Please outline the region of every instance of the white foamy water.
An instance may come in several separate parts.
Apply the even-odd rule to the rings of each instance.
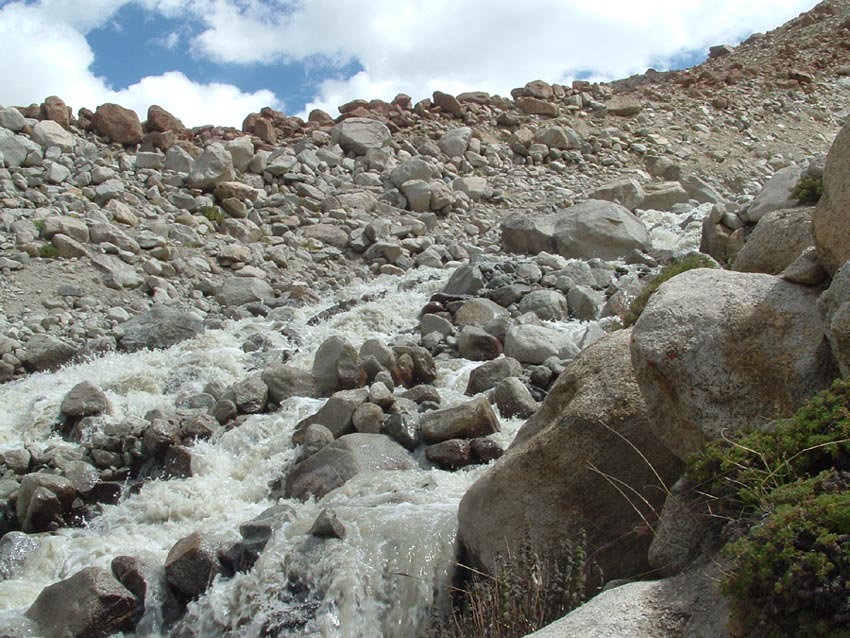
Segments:
[[[339,637],[411,637],[426,625],[431,607],[447,602],[438,600],[453,565],[458,500],[485,468],[473,468],[453,473],[423,467],[412,470],[361,474],[318,502],[285,501],[295,509],[294,518],[276,533],[253,570],[230,579],[217,579],[204,597],[190,604],[187,623],[199,638],[226,636],[253,637],[286,618],[304,617],[293,629],[275,635]],[[171,410],[178,399],[200,392],[209,381],[230,384],[262,369],[264,362],[256,353],[242,352],[242,343],[254,334],[264,335],[273,350],[290,350],[292,365],[309,369],[316,349],[326,337],[338,333],[356,346],[374,336],[388,342],[416,326],[416,315],[432,293],[441,288],[450,272],[420,270],[402,279],[388,277],[340,292],[340,298],[370,298],[311,327],[309,319],[332,305],[331,300],[292,311],[286,335],[275,329],[277,322],[260,318],[234,322],[163,351],[107,355],[98,359],[0,386],[0,450],[26,446],[42,454],[52,448],[75,448],[54,431],[62,398],[76,384],[86,379],[104,390],[110,403],[109,418],[143,417],[151,409]],[[196,531],[227,541],[239,540],[238,527],[275,503],[270,498],[270,484],[285,474],[297,451],[290,444],[295,424],[321,406],[322,401],[293,398],[274,413],[251,416],[242,425],[193,446],[192,478],[151,481],[116,505],[110,505],[84,528],[68,528],[35,536],[39,545],[0,585],[0,636],[39,636],[36,628],[22,615],[43,588],[88,566],[109,567],[114,556],[129,555],[162,564],[175,541]],[[462,402],[469,372],[479,364],[463,360],[439,361],[437,384],[445,405]],[[319,512],[332,506],[347,529],[345,540],[319,540],[307,533]],[[522,422],[503,418],[499,442],[506,447]],[[160,636],[157,618],[146,616],[140,636]],[[292,594],[293,582],[299,583],[298,595]]]

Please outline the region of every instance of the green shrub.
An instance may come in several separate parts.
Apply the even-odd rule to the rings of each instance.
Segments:
[[[741,533],[723,548],[734,564],[721,584],[739,618],[757,635],[780,638],[815,637],[850,637],[850,381],[840,380],[807,402],[792,418],[777,423],[773,430],[743,433],[711,443],[689,462],[688,475],[709,498],[711,513],[736,522]]]
[[[43,244],[39,249],[39,257],[46,259],[54,259],[59,257],[59,253],[58,249],[51,244]]]
[[[215,224],[220,224],[225,220],[225,216],[221,209],[217,206],[205,206],[200,209],[200,213],[206,218]]]
[[[44,220],[36,220],[32,222],[38,232],[38,236],[41,237],[43,236],[45,224]]]
[[[662,268],[659,273],[650,279],[641,291],[631,302],[627,313],[623,321],[625,327],[633,326],[645,308],[652,294],[665,282],[679,274],[692,269],[703,268],[717,268],[716,262],[706,255],[699,253],[691,253],[680,259],[673,261]]]
[[[591,586],[588,575],[592,570],[587,570],[586,541],[584,532],[580,531],[572,540],[564,540],[559,555],[550,561],[532,550],[528,542],[523,543],[517,553],[498,557],[494,575],[472,570],[472,576],[461,591],[450,619],[433,627],[429,635],[444,638],[519,638],[557,620],[583,603]]]
[[[818,178],[802,177],[792,192],[793,197],[801,204],[812,204],[817,203],[823,194],[824,190],[823,178]]]

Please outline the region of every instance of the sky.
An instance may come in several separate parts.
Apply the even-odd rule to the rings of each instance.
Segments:
[[[404,92],[418,101],[437,90],[455,94],[473,89],[508,96],[511,89],[536,79],[567,84],[574,79],[613,80],[651,69],[685,68],[705,59],[709,45],[736,43],[755,32],[769,31],[815,5],[814,0],[125,0],[0,0],[0,105],[27,105],[56,94],[75,110],[111,101],[136,110],[143,120],[150,105],[159,104],[190,126],[213,124],[240,127],[245,116],[266,106],[302,117],[317,107],[336,117],[338,106],[356,98],[389,100]]]

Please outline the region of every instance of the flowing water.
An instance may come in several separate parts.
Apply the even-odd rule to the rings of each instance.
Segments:
[[[453,473],[432,469],[420,457],[420,469],[361,474],[317,503],[288,500],[296,515],[274,535],[252,571],[216,581],[205,596],[190,604],[187,623],[197,636],[258,636],[297,617],[309,616],[309,623],[282,635],[365,637],[415,636],[447,583],[453,560],[458,500],[483,469],[477,468]],[[357,347],[368,338],[378,337],[388,342],[416,328],[416,314],[433,292],[441,288],[449,272],[419,270],[405,278],[386,278],[339,293],[341,298],[372,298],[313,326],[309,319],[332,305],[331,301],[293,310],[284,335],[273,321],[255,319],[233,322],[164,351],[112,354],[49,374],[37,374],[0,387],[0,451],[24,445],[41,452],[76,448],[53,431],[62,398],[77,383],[86,379],[107,392],[111,418],[142,417],[152,409],[172,410],[176,400],[200,392],[211,380],[229,384],[263,368],[261,354],[242,352],[242,342],[261,333],[272,349],[292,352],[290,364],[309,369],[316,347],[331,334],[341,334]],[[109,567],[114,556],[129,555],[162,564],[175,541],[197,530],[225,540],[239,539],[238,527],[272,505],[269,485],[292,464],[296,451],[290,444],[295,424],[322,405],[317,399],[288,399],[276,413],[251,416],[242,425],[194,445],[191,478],[150,481],[83,527],[34,536],[0,583],[0,636],[38,636],[37,630],[22,615],[44,587],[89,566]],[[461,402],[472,361],[439,361],[437,385],[446,405]],[[348,531],[344,540],[321,540],[307,534],[318,513],[332,506]],[[152,609],[141,625],[140,635],[160,635],[160,621]],[[521,423],[502,419],[501,443],[506,446]]]

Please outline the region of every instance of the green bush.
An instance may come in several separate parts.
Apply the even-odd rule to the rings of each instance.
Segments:
[[[47,259],[54,259],[59,257],[59,253],[58,249],[51,244],[43,244],[39,249],[39,257]]]
[[[550,561],[532,550],[528,542],[523,543],[517,553],[498,557],[494,575],[471,570],[472,575],[458,597],[456,607],[448,620],[432,627],[428,635],[443,638],[519,638],[557,620],[583,603],[589,590],[593,588],[587,575],[596,573],[588,568],[585,532],[581,531],[571,540],[564,540],[559,555]]]
[[[802,177],[792,192],[793,197],[801,204],[812,204],[817,203],[823,194],[824,190],[823,178],[818,178]]]
[[[38,236],[41,237],[43,236],[45,224],[44,220],[36,220],[32,222],[38,232]]]
[[[699,268],[717,268],[716,262],[706,255],[699,253],[691,253],[680,259],[675,260],[665,266],[653,277],[649,280],[641,291],[631,302],[627,313],[623,320],[624,326],[628,327],[634,325],[646,306],[652,294],[665,282],[686,271]]]
[[[805,404],[792,418],[779,422],[772,430],[743,433],[711,443],[689,462],[688,475],[708,497],[712,514],[734,521],[740,533],[723,548],[734,564],[721,584],[739,618],[757,635],[781,638],[814,637],[850,637],[850,381],[840,380]]]

